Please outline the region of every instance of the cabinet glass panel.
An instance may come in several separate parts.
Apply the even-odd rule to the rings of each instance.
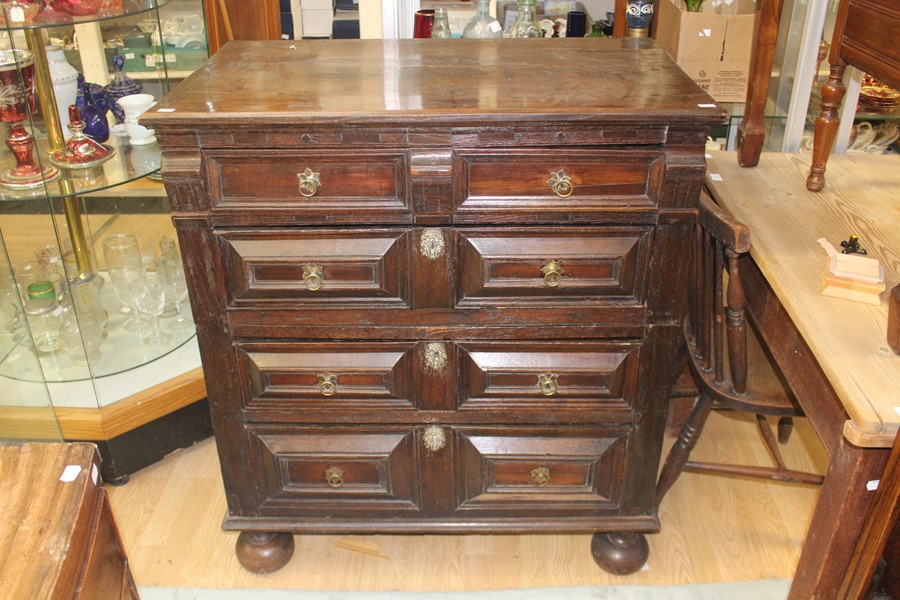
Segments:
[[[168,92],[175,80],[185,77],[208,58],[201,0],[84,0],[78,3],[21,0],[0,5],[0,224],[7,267],[3,273],[0,363],[0,397],[35,402],[43,390],[42,403],[60,408],[94,408],[107,406],[198,368],[200,364],[177,241],[164,188],[159,180],[160,154],[153,132],[138,123],[139,115]]]
[[[35,338],[41,331],[40,326],[34,335],[27,325],[27,320],[36,316],[26,316],[23,303],[19,295],[8,253],[0,230],[0,358],[5,374],[0,381],[0,441],[23,440],[36,440],[57,441],[62,439],[51,401],[49,391],[42,377],[35,377],[34,373],[40,373],[41,367],[39,356],[35,348]],[[38,344],[46,341],[40,338]]]

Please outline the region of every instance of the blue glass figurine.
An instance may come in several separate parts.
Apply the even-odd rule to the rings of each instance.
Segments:
[[[117,103],[118,99],[129,95],[140,94],[143,90],[143,84],[127,76],[123,71],[125,63],[124,58],[116,54],[112,59],[115,72],[113,80],[103,89],[103,93],[110,109],[113,113],[116,119],[117,124],[125,123],[125,115],[124,111]]]
[[[109,125],[106,115],[107,110],[99,106],[94,99],[94,94],[88,85],[84,87],[83,94],[83,108],[80,109],[82,120],[84,123],[83,133],[98,142],[104,142],[108,139],[110,134]]]

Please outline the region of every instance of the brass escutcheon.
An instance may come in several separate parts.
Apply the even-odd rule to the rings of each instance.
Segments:
[[[445,248],[445,242],[443,234],[440,229],[434,228],[429,228],[422,231],[420,242],[420,253],[427,258],[434,260],[442,256]]]
[[[320,393],[326,396],[333,396],[336,392],[336,380],[337,376],[334,374],[329,372],[317,373],[318,384]]]
[[[554,373],[543,373],[538,376],[538,385],[543,395],[548,396],[552,396],[556,394],[558,390],[558,385],[557,383],[558,375]]]
[[[310,168],[306,168],[303,173],[298,173],[297,175],[299,182],[299,192],[305,197],[310,197],[316,194],[319,187],[322,185],[320,179],[320,174],[311,170]]]
[[[325,480],[331,487],[338,488],[342,486],[344,473],[340,468],[336,467],[331,467],[325,470]]]
[[[447,354],[443,343],[437,342],[430,342],[425,345],[424,358],[425,364],[430,370],[438,372],[442,371],[447,366]]]
[[[574,188],[571,182],[571,177],[565,174],[564,169],[551,174],[550,178],[547,182],[553,192],[560,197],[568,197],[573,193]]]
[[[303,265],[303,278],[306,288],[310,291],[316,291],[322,288],[324,281],[323,267],[319,265],[311,264],[309,265]]]
[[[534,469],[530,472],[532,481],[539,486],[543,486],[550,482],[550,470],[546,467],[541,466]]]
[[[425,428],[423,435],[423,441],[426,448],[432,452],[436,452],[444,448],[446,444],[446,437],[442,428],[432,425]]]
[[[562,262],[557,260],[550,260],[540,269],[543,274],[544,284],[548,287],[557,287],[562,281],[563,277],[566,273],[562,266]]]

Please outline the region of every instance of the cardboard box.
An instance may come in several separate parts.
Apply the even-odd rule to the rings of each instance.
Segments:
[[[693,80],[719,102],[745,102],[756,20],[756,0],[705,0],[700,12],[694,13],[686,10],[683,0],[660,0],[657,14],[656,37],[659,44]]]

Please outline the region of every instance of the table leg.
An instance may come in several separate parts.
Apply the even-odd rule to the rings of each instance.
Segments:
[[[745,112],[738,128],[737,150],[738,162],[741,167],[754,167],[758,164],[765,140],[765,113],[778,34],[778,29],[783,6],[783,0],[767,0],[759,6],[756,44],[751,59]]]
[[[849,568],[854,548],[874,499],[875,493],[867,489],[867,482],[879,479],[889,454],[889,448],[861,448],[852,445],[842,438],[831,458],[830,464],[804,545],[789,595],[789,600],[832,599],[836,598],[845,573]]]
[[[819,192],[824,188],[825,180],[824,176],[827,162],[835,139],[839,123],[839,110],[845,91],[843,80],[845,66],[842,62],[831,66],[828,80],[822,89],[821,108],[816,120],[813,142],[812,162],[807,181],[807,190]]]

